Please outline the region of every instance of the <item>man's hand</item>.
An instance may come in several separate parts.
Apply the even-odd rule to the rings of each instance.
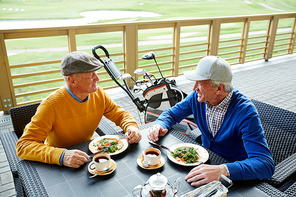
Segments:
[[[64,155],[62,163],[65,167],[66,166],[74,168],[78,168],[82,165],[86,163],[89,157],[85,152],[78,150],[67,150]]]
[[[147,136],[150,141],[152,140],[153,141],[158,141],[158,137],[160,136],[164,136],[168,131],[168,129],[164,129],[159,125],[153,125],[148,131],[148,132]]]
[[[133,143],[138,143],[142,138],[142,137],[141,133],[140,133],[138,128],[131,126],[133,127],[130,127],[128,128],[126,133],[127,137],[127,139],[131,145]]]
[[[196,186],[208,183],[212,181],[216,181],[219,180],[219,176],[222,174],[226,176],[230,176],[229,175],[226,169],[223,165],[209,165],[203,164],[192,169],[185,178],[186,181],[187,179],[187,182],[191,183],[192,186]]]

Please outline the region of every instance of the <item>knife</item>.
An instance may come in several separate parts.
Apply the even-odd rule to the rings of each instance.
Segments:
[[[171,151],[169,148],[163,145],[158,144],[152,141],[149,141],[150,144],[155,145],[159,147],[163,148],[169,151]]]

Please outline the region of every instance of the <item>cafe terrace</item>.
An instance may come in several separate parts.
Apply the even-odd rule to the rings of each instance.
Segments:
[[[192,91],[193,83],[185,80],[181,71],[187,68],[193,69],[201,58],[206,55],[218,55],[230,62],[234,73],[233,85],[252,100],[259,113],[267,138],[268,144],[273,154],[276,165],[276,173],[270,180],[244,183],[244,187],[235,182],[228,193],[234,196],[249,196],[254,192],[264,196],[294,196],[296,192],[295,173],[295,151],[296,97],[294,93],[296,57],[295,58],[296,13],[287,13],[286,14],[260,15],[231,17],[160,21],[94,25],[23,29],[0,30],[0,40],[1,44],[0,55],[0,78],[1,84],[0,88],[1,132],[1,168],[1,196],[36,195],[34,191],[45,196],[55,196],[53,187],[62,188],[66,182],[76,196],[80,195],[74,191],[69,176],[64,183],[57,184],[46,182],[40,169],[44,166],[24,161],[17,160],[11,149],[16,141],[15,129],[8,114],[9,109],[40,102],[41,99],[34,100],[30,99],[31,96],[54,91],[56,87],[42,89],[41,84],[48,84],[62,81],[62,77],[45,80],[30,81],[23,83],[18,83],[16,79],[60,73],[60,69],[44,70],[14,74],[13,69],[34,68],[42,65],[59,64],[61,60],[48,60],[30,63],[25,62],[10,66],[5,42],[14,39],[65,36],[68,42],[67,52],[79,50],[81,46],[77,45],[76,39],[82,34],[120,33],[122,37],[122,51],[110,54],[122,73],[132,73],[138,68],[155,68],[152,73],[158,72],[153,62],[144,61],[139,57],[150,51],[154,51],[159,65],[167,78],[174,77],[177,82],[178,88],[187,93]],[[108,196],[110,191],[100,190],[100,184],[106,186],[110,183],[119,184],[125,196],[130,196],[134,186],[143,185],[155,171],[146,171],[136,165],[137,154],[135,158],[131,158],[132,174],[137,173],[138,180],[125,185],[122,181],[129,179],[127,175],[122,175],[122,165],[130,164],[123,158],[117,158],[118,167],[113,174],[108,178],[97,179],[97,184],[102,196]],[[137,41],[142,31],[153,29],[172,29],[172,36],[163,47],[156,47],[157,40],[154,44]],[[137,109],[126,94],[115,85],[103,87],[117,103],[132,113],[139,123],[143,120],[142,114],[138,115]],[[206,39],[197,39],[185,44],[181,36],[182,29],[193,26],[208,26],[208,34]],[[223,24],[242,23],[241,32],[230,37],[225,37],[221,32]],[[179,177],[170,175],[167,171],[177,172],[170,160],[165,157],[165,165],[159,170],[172,182]],[[266,31],[253,35],[250,31],[253,22],[261,20],[268,23]],[[174,129],[169,136],[170,141],[162,141],[168,146],[174,138],[178,142],[194,142],[189,138],[179,137],[178,129]],[[110,134],[121,131],[105,119],[102,128],[108,127],[104,134]],[[291,26],[284,30],[277,29],[279,22],[291,18]],[[194,189],[182,182],[178,194],[183,194]],[[210,163],[217,163],[224,160],[208,150],[210,154]],[[18,90],[35,85],[37,89],[26,92]],[[150,147],[144,139],[140,144],[144,148]],[[184,178],[187,169],[182,169],[179,175]],[[125,152],[127,158],[131,155],[128,151],[139,151],[132,148]],[[112,81],[107,76],[101,83]],[[107,75],[106,71],[100,70],[99,75]],[[147,128],[144,123],[140,125],[143,131]],[[83,169],[83,173],[89,175],[87,170]],[[21,119],[27,115],[24,115],[16,118]],[[189,136],[197,134],[188,132]],[[93,47],[100,43],[93,43]],[[67,190],[60,190],[61,194]],[[194,60],[195,63],[186,63]],[[198,49],[201,45],[204,49]],[[135,76],[136,80],[141,76]]]

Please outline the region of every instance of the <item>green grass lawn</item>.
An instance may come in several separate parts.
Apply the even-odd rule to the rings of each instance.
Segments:
[[[202,0],[193,1],[175,0],[99,0],[59,0],[0,0],[0,20],[15,19],[42,19],[73,18],[82,17],[78,14],[83,11],[98,10],[118,10],[141,11],[148,11],[163,14],[163,16],[155,18],[149,18],[149,20],[155,20],[189,18],[206,17],[225,16],[248,15],[287,12],[292,12],[296,10],[296,0],[281,0],[283,1],[273,0],[266,1],[258,0],[250,0],[251,4],[241,0],[214,0],[210,1]],[[263,6],[258,3],[263,3],[273,8],[279,9],[284,11],[277,11],[263,7]],[[148,20],[141,18],[137,20]],[[6,11],[2,9],[6,7]],[[8,11],[11,7],[12,11]],[[18,9],[18,11],[14,11],[14,10]]]
[[[259,0],[253,0],[248,3],[241,0],[229,0],[207,1],[203,0],[195,1],[169,0],[124,0],[119,1],[113,0],[85,0],[83,1],[77,0],[5,0],[0,0],[0,20],[44,19],[73,18],[82,17],[79,13],[84,11],[97,10],[119,10],[142,11],[149,11],[164,14],[160,17],[139,18],[129,19],[138,21],[151,20],[182,19],[227,16],[247,15],[292,12],[296,10],[296,0],[286,0],[282,1],[274,0],[265,1]],[[43,48],[45,43],[48,48],[61,47],[67,47],[67,42],[66,37],[61,37],[49,38],[40,38],[25,40],[17,40],[17,42],[12,41],[7,43],[7,50],[35,48]],[[93,45],[95,37],[87,35],[82,35],[77,41],[77,45],[84,46]],[[108,44],[121,42],[121,38],[114,36],[110,33],[106,33],[103,40]],[[162,34],[172,34],[169,29],[167,33],[162,30],[159,32],[147,32],[147,34],[139,35],[139,41],[147,40],[147,35],[152,36]],[[238,32],[242,29],[240,25],[229,25],[222,33],[228,33]],[[252,31],[262,30],[262,22],[252,22]],[[276,11],[264,7],[258,3],[263,3],[273,8],[279,8],[284,11]],[[201,32],[199,36],[207,35],[206,31],[198,30]],[[191,32],[193,28],[188,28],[181,33]],[[126,19],[112,20],[116,22],[126,21]],[[280,25],[283,27],[290,25],[290,22]],[[99,23],[110,22],[108,21],[99,21]]]

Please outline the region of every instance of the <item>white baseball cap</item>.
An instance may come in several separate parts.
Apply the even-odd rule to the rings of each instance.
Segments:
[[[197,68],[193,71],[184,71],[183,73],[187,79],[194,81],[199,81],[211,79],[212,80],[220,82],[226,82],[224,83],[231,82],[232,80],[232,73],[231,68],[229,63],[223,59],[217,56],[207,56],[203,58],[202,58],[196,67]]]

